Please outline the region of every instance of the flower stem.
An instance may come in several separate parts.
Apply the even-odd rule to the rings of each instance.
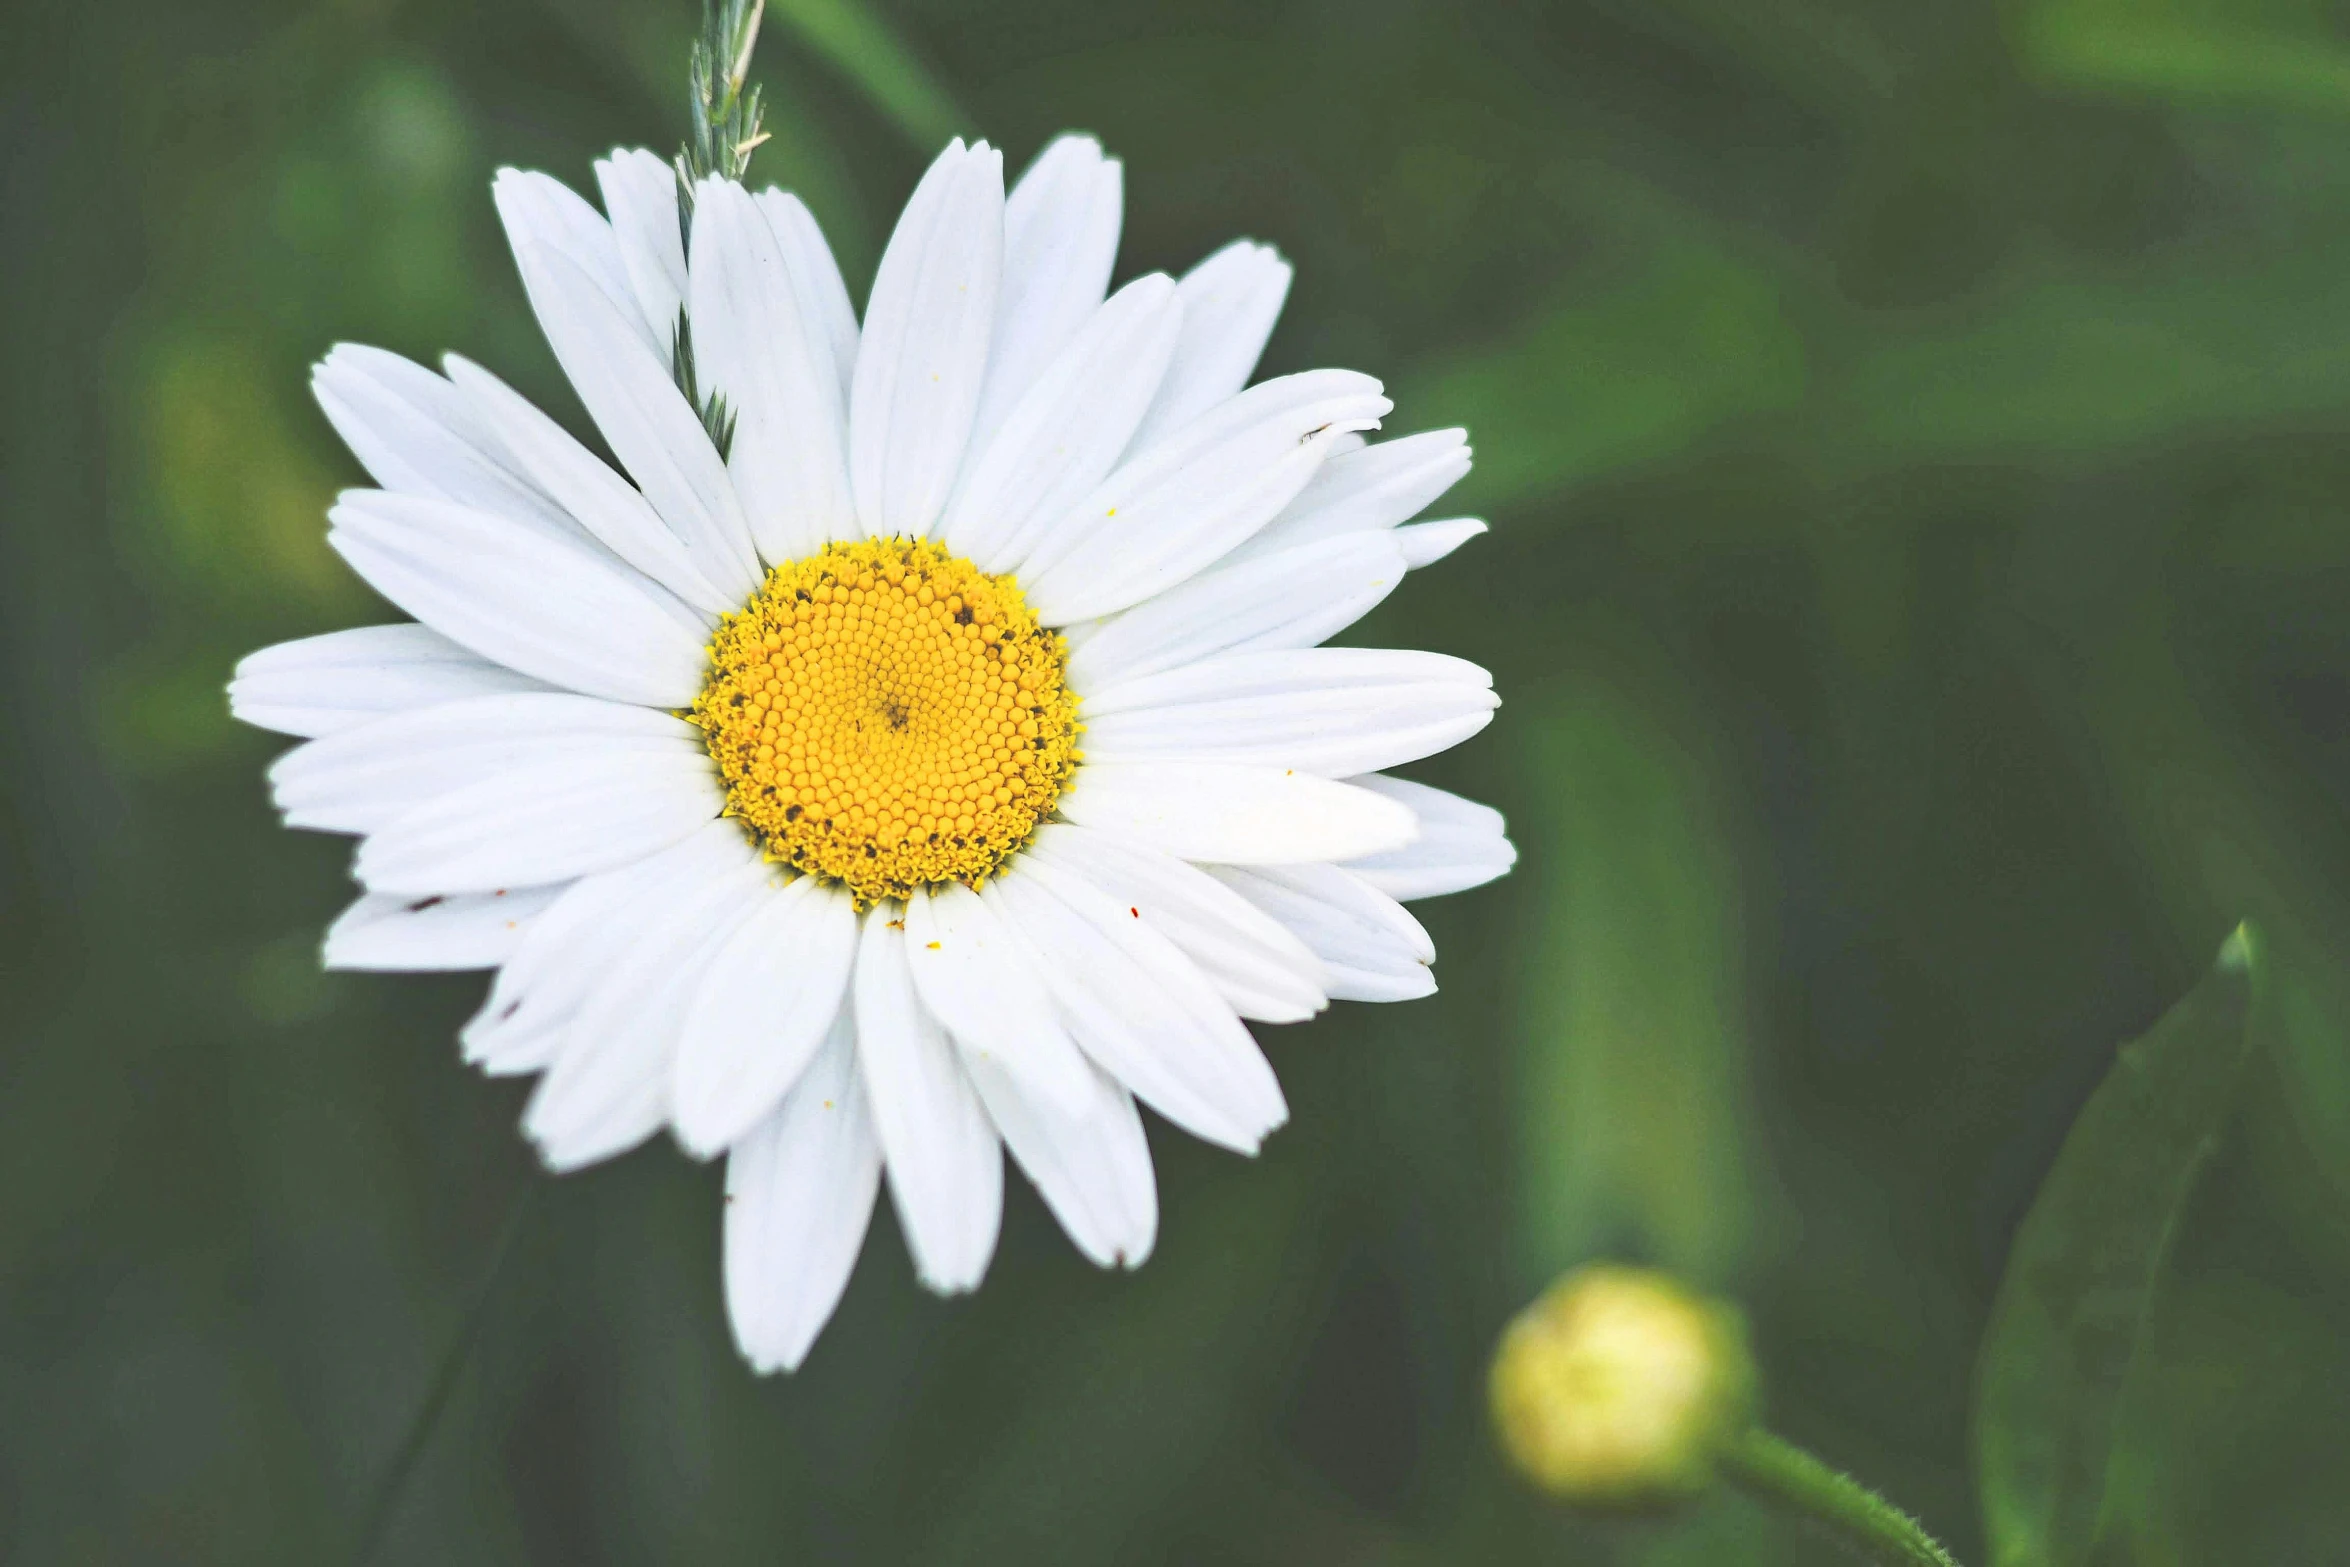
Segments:
[[[1719,1457],[1722,1472],[1754,1498],[1805,1521],[1837,1541],[1859,1559],[1883,1567],[1959,1567],[1953,1558],[1912,1518],[1847,1475],[1838,1472],[1808,1452],[1758,1427],[1729,1444]]]
[[[677,209],[682,251],[690,257],[696,182],[713,175],[740,183],[755,149],[769,138],[761,128],[760,90],[746,81],[767,0],[703,0],[703,27],[691,50],[689,77],[690,135],[673,161],[677,184]],[[698,385],[690,319],[682,303],[671,332],[672,378],[704,423],[722,462],[729,458],[737,416],[722,393],[704,394]]]

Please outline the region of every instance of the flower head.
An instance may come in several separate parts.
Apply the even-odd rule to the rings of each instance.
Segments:
[[[1391,405],[1368,376],[1326,369],[1247,385],[1291,277],[1270,248],[1233,244],[1185,274],[1108,287],[1120,223],[1121,171],[1089,138],[1060,139],[1006,195],[995,150],[953,143],[923,177],[884,254],[861,322],[813,217],[794,196],[712,173],[688,188],[651,152],[618,152],[597,166],[603,212],[546,175],[501,172],[495,196],[538,320],[620,472],[483,369],[451,356],[440,374],[375,349],[337,347],[317,369],[318,400],[378,484],[337,501],[329,541],[412,621],[270,647],[239,666],[230,701],[246,721],[307,739],[270,771],[289,825],[357,835],[361,898],[327,934],[333,967],[497,971],[462,1047],[487,1072],[540,1074],[524,1128],[557,1171],[615,1156],[667,1127],[690,1154],[727,1157],[726,1290],[738,1343],[760,1368],[796,1366],[841,1294],[885,1172],[921,1280],[942,1293],[975,1288],[993,1255],[1007,1148],[1086,1256],[1132,1267],[1152,1249],[1157,1198],[1137,1101],[1197,1136],[1247,1154],[1287,1116],[1279,1085],[1244,1021],[1299,1021],[1336,999],[1401,1000],[1431,992],[1433,947],[1401,903],[1490,881],[1515,857],[1492,810],[1385,774],[1483,728],[1496,702],[1484,671],[1440,654],[1320,646],[1483,524],[1410,522],[1469,467],[1460,430],[1367,443]]]
[[[1585,1505],[1643,1507],[1693,1495],[1711,1482],[1722,1446],[1743,1434],[1752,1418],[1755,1380],[1741,1321],[1728,1307],[1692,1295],[1664,1274],[1596,1264],[1568,1274],[1510,1323],[1503,1336],[1491,1371],[1491,1404],[1504,1449],[1520,1471],[1553,1495]]]

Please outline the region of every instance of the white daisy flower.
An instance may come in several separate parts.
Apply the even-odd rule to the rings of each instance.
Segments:
[[[922,1283],[945,1294],[976,1287],[996,1245],[1006,1147],[1086,1257],[1132,1268],[1152,1250],[1158,1210],[1138,1101],[1199,1138],[1248,1154],[1287,1117],[1280,1085],[1243,1021],[1295,1022],[1337,998],[1388,1001],[1431,993],[1433,944],[1401,903],[1488,882],[1515,858],[1495,811],[1385,773],[1481,730],[1497,703],[1484,670],[1438,653],[1318,646],[1484,524],[1410,521],[1469,468],[1461,430],[1365,443],[1391,406],[1374,379],[1329,369],[1247,384],[1291,279],[1272,249],[1234,243],[1177,280],[1154,273],[1107,292],[1121,220],[1121,166],[1078,136],[1055,142],[1006,197],[997,150],[953,143],[927,171],[886,248],[861,326],[814,218],[790,193],[702,181],[684,235],[672,168],[649,151],[618,152],[597,166],[605,213],[545,174],[501,171],[494,193],[536,315],[625,478],[485,370],[452,356],[441,375],[375,348],[336,347],[315,373],[320,404],[379,485],[338,499],[330,543],[413,623],[349,630],[267,648],[241,663],[229,692],[239,718],[305,739],[269,775],[288,825],[357,835],[360,897],[325,938],[332,968],[497,971],[462,1049],[489,1073],[541,1073],[523,1127],[554,1171],[628,1151],[665,1126],[691,1155],[728,1157],[724,1284],[737,1343],[760,1370],[798,1365],[845,1287],[884,1173]],[[700,393],[723,396],[732,435],[715,441],[672,366],[683,311]]]

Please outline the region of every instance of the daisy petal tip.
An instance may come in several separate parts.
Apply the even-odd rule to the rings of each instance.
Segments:
[[[737,1350],[757,1375],[794,1374],[802,1367],[837,1305],[837,1291],[791,1291],[782,1298],[758,1301],[747,1294],[754,1286],[728,1278],[728,1311]]]
[[[1260,1157],[1265,1144],[1289,1123],[1289,1115],[1285,1103],[1278,1113],[1262,1124],[1260,1129],[1253,1137],[1230,1144],[1231,1151],[1252,1159]]]
[[[1442,561],[1470,541],[1491,531],[1484,519],[1460,518],[1405,525],[1392,531],[1403,551],[1407,569],[1419,569]]]
[[[1263,1127],[1252,1135],[1228,1137],[1220,1141],[1220,1146],[1243,1158],[1254,1159],[1260,1156],[1265,1141],[1284,1121],[1277,1121]]]
[[[542,1131],[534,1129],[525,1121],[524,1134],[542,1168],[550,1174],[559,1176],[572,1173],[592,1161],[574,1157],[558,1146],[555,1139]]]
[[[979,1275],[959,1270],[949,1273],[916,1268],[917,1281],[926,1291],[943,1299],[951,1299],[975,1293],[981,1281]]]
[[[749,1333],[738,1323],[734,1325],[733,1336],[738,1353],[756,1376],[788,1375],[796,1372],[804,1362],[816,1336],[814,1330],[802,1335],[795,1330],[776,1343],[772,1328]]]
[[[547,177],[511,166],[502,166],[494,172],[491,184],[493,201],[511,243],[518,243],[528,233],[529,205],[536,193],[538,181]]]
[[[1155,1224],[1153,1230],[1132,1244],[1117,1250],[1105,1265],[1131,1272],[1139,1269],[1148,1262],[1155,1249]]]
[[[793,1324],[785,1341],[774,1349],[763,1374],[795,1374],[806,1362],[830,1314],[828,1309],[825,1315],[808,1324]]]
[[[348,341],[337,341],[314,363],[311,370],[311,384],[315,390],[326,378],[357,370],[357,361],[363,357],[364,346]]]
[[[673,1094],[671,1121],[672,1137],[682,1152],[698,1162],[708,1162],[726,1153],[743,1132],[731,1122],[739,1118],[701,1098],[688,1099]]]
[[[774,1107],[772,1099],[744,1096],[732,1080],[713,1071],[693,1071],[691,1055],[681,1059],[672,1075],[670,1117],[671,1134],[682,1150],[697,1161],[707,1162],[729,1153],[749,1136]]]

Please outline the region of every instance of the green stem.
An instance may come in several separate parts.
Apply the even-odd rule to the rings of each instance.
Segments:
[[[1847,1475],[1838,1472],[1808,1452],[1757,1427],[1731,1444],[1719,1457],[1723,1473],[1759,1501],[1800,1518],[1837,1540],[1858,1558],[1881,1567],[1959,1567],[1955,1560],[1912,1518]]]

